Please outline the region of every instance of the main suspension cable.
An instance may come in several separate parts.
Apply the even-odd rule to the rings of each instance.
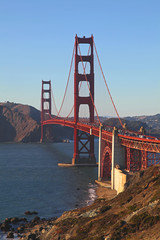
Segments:
[[[54,104],[57,114],[58,114],[58,110],[56,105],[55,100],[52,89],[51,90],[51,96],[53,100],[53,104]]]
[[[74,103],[69,113],[66,118],[67,119],[68,119],[72,112],[74,108]],[[82,81],[81,81],[79,86],[78,89],[78,94],[80,90],[82,85]],[[89,47],[87,55],[88,57],[90,50],[91,46],[89,44]],[[86,69],[87,63],[86,61],[85,65],[85,69]]]
[[[115,105],[112,97],[108,86],[103,72],[99,57],[97,51],[93,37],[92,35],[92,37],[94,46],[96,54],[98,61],[102,74],[106,87],[110,97],[112,103],[118,118],[120,123],[123,129],[123,125],[119,115],[117,109]]]
[[[61,115],[60,114],[62,107],[63,106],[66,95],[66,93],[67,91],[70,78],[71,71],[74,57],[75,45],[74,43],[74,46],[72,56],[70,68],[68,77],[66,86],[63,98],[59,111],[57,115],[57,117]]]

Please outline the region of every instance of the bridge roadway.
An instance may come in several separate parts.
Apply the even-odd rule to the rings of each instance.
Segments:
[[[119,140],[120,138],[121,145],[126,147],[135,149],[149,152],[160,153],[160,140],[157,139],[152,137],[153,136],[149,136],[142,138],[142,134],[141,137],[139,137],[129,136],[121,134],[118,134]],[[79,122],[75,124],[75,122],[73,121],[66,120],[57,118],[53,119],[46,120],[41,123],[43,125],[49,125],[56,124],[64,126],[73,128],[77,128],[77,129],[93,135],[97,137],[99,137],[99,127],[93,124],[93,125],[86,124]],[[111,143],[112,141],[112,132],[110,132],[106,130],[103,129],[102,132],[102,139]]]

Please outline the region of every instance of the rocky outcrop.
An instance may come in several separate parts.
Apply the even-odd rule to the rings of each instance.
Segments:
[[[8,232],[7,237],[7,238],[11,238],[9,239],[14,238],[14,233],[12,232]]]
[[[27,211],[23,214],[28,215],[37,215],[39,213],[36,211]]]

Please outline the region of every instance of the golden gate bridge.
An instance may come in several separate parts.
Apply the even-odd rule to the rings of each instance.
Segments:
[[[41,106],[41,143],[44,138],[44,126],[55,124],[69,127],[74,129],[74,151],[72,161],[73,166],[96,166],[96,160],[94,152],[94,136],[99,137],[99,167],[98,176],[101,180],[111,177],[111,169],[118,163],[122,168],[132,172],[138,171],[146,168],[154,164],[160,163],[160,140],[152,136],[146,136],[142,129],[138,132],[127,130],[125,126],[123,125],[112,97],[107,84],[102,68],[94,40],[93,35],[88,38],[85,37],[81,38],[76,35],[69,74],[62,102],[59,111],[57,108],[51,86],[51,81],[42,81]],[[94,51],[97,58],[104,82],[114,109],[121,126],[121,129],[117,129],[110,126],[103,127],[95,104],[94,65]],[[74,104],[66,117],[61,117],[61,111],[65,100],[73,63],[74,61]],[[80,106],[86,104],[89,108],[89,118],[85,121],[80,118],[79,111]],[[88,96],[80,96],[80,90],[83,82],[86,82],[87,89],[89,93]],[[81,44],[85,45],[89,45],[88,54],[82,56],[80,46]],[[56,115],[53,116],[51,110],[52,102],[56,111]],[[90,66],[90,71],[86,74],[86,66],[88,62]],[[79,73],[79,63],[81,64],[84,73]],[[70,116],[74,110],[74,117]]]

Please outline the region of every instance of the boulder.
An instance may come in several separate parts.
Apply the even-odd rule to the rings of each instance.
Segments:
[[[28,215],[34,215],[39,213],[35,211],[30,212],[32,211],[27,211],[23,214]]]
[[[14,217],[10,219],[10,223],[18,223],[19,222],[19,218],[15,217]]]
[[[6,232],[10,231],[11,227],[11,225],[7,222],[6,224],[5,222],[1,224],[0,229],[5,232]]]
[[[34,223],[38,223],[40,221],[40,217],[36,216],[32,221]]]
[[[26,218],[21,218],[20,217],[19,222],[28,222]]]
[[[35,215],[39,213],[37,211],[33,211],[32,214],[36,214]]]
[[[14,233],[12,232],[8,232],[7,237],[8,238],[14,238]]]
[[[10,223],[11,218],[6,218],[4,221],[4,223]]]
[[[23,233],[25,228],[24,225],[20,225],[17,229],[18,234],[19,233]]]
[[[38,240],[38,239],[36,235],[37,234],[32,233],[28,236],[28,240]]]

